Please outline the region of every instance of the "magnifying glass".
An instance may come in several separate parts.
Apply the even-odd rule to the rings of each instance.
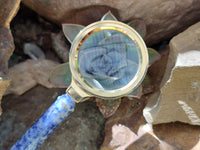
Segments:
[[[71,86],[67,89],[67,93],[73,97],[75,101],[80,102],[83,98],[92,96],[99,97],[105,99],[116,99],[120,97],[128,95],[132,91],[137,88],[145,76],[148,65],[148,54],[146,46],[142,39],[136,31],[127,25],[123,23],[116,21],[112,21],[102,21],[94,23],[86,27],[77,35],[72,44],[71,49],[69,63],[70,61],[70,69],[72,73],[72,81]]]
[[[80,31],[73,41],[70,52],[69,62],[72,75],[72,79],[71,84],[66,91],[66,94],[59,96],[54,103],[43,115],[22,137],[11,149],[36,149],[74,109],[75,105],[74,101],[79,102],[91,97],[96,97],[109,100],[112,99],[117,99],[121,97],[126,96],[137,88],[142,81],[146,73],[148,65],[148,52],[145,43],[137,32],[129,26],[121,22],[112,20],[103,20],[89,25]]]

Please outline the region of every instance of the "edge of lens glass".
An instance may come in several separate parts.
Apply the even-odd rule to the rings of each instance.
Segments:
[[[127,25],[118,21],[115,21],[107,20],[105,21],[101,21],[93,23],[86,27],[82,30],[80,32],[76,37],[73,42],[70,51],[70,55],[69,59],[71,72],[72,72],[72,76],[73,78],[80,88],[92,95],[103,98],[116,98],[121,97],[127,95],[139,86],[145,76],[147,70],[148,64],[148,55],[147,48],[143,40],[140,36],[134,29]],[[139,57],[139,61],[137,73],[136,74],[133,78],[128,84],[121,88],[113,90],[102,90],[90,85],[83,77],[81,74],[78,63],[78,56],[80,48],[85,39],[93,33],[97,32],[102,30],[114,30],[122,33],[129,37],[136,45]]]

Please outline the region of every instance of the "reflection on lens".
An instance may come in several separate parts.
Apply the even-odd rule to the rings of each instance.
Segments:
[[[79,64],[80,71],[83,77],[90,85],[95,87],[99,89],[108,90],[113,90],[121,88],[128,84],[134,77],[138,69],[139,58],[138,54],[137,49],[134,43],[129,37],[125,35],[120,32],[112,30],[103,30],[94,33],[86,38],[80,48],[78,60]]]

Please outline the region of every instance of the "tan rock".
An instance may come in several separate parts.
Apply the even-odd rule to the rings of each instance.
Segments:
[[[8,61],[14,50],[14,44],[12,35],[10,29],[10,22],[17,12],[18,8],[19,8],[20,0],[1,0],[0,3],[0,71],[2,71],[6,72],[7,70],[8,65]]]
[[[92,0],[94,1],[86,0],[82,1],[62,0],[23,0],[23,3],[34,10],[39,14],[55,22],[60,23],[65,23],[63,22],[81,24],[85,25],[98,20],[107,12],[111,10],[114,15],[121,21],[130,21],[135,18],[139,18],[144,19],[147,25],[147,31],[148,33],[146,39],[149,44],[157,43],[157,42],[162,40],[171,37],[187,27],[193,24],[200,19],[200,0],[172,0],[168,1],[158,0],[151,1],[147,0],[140,1],[136,0],[119,0],[115,1],[111,0]]]
[[[3,95],[10,83],[10,79],[1,72],[0,73],[0,116],[2,112],[1,105],[1,100],[3,96]]]
[[[5,26],[9,27],[10,25],[10,23],[12,19],[16,14],[19,8],[19,5],[21,0],[1,0],[0,3],[0,11],[1,9],[0,18],[1,18],[0,22],[0,26]]]
[[[162,80],[160,92],[155,93],[149,100],[148,103],[143,112],[143,114],[147,122],[155,124],[179,121],[195,125],[200,125],[200,64],[200,22],[192,26],[182,33],[173,38],[170,42],[170,52],[166,71],[163,80]]]
[[[170,123],[154,125],[153,128],[153,130],[156,136],[169,144],[174,146],[178,149],[175,150],[190,150],[196,146],[197,144],[198,146],[200,131],[200,126],[195,126],[178,122],[176,123]],[[166,150],[171,150],[172,149],[168,149]],[[198,150],[200,149],[196,149],[194,150]],[[167,149],[163,149],[165,150]]]
[[[51,72],[58,64],[59,63],[54,61],[48,60],[44,60],[34,61],[34,64],[32,59],[32,67],[30,68],[30,72],[32,75],[34,79],[38,84],[42,85],[47,88],[52,88],[55,86],[49,82],[49,76]]]
[[[20,3],[21,0],[1,0],[0,3],[0,71],[2,72],[6,72],[8,68],[8,61],[14,50],[14,43],[12,35],[10,29],[10,23],[13,18],[16,14],[18,10]],[[2,112],[1,107],[1,99],[5,91],[10,83],[10,80],[5,76],[1,74],[0,75],[0,116]]]
[[[52,88],[53,86],[48,80],[51,70],[58,65],[58,63],[48,60],[36,60],[38,61],[32,60],[28,60],[24,62],[16,65],[9,69],[8,71],[8,75],[11,80],[11,84],[7,91],[6,90],[6,95],[12,93],[19,95],[23,94],[24,93],[32,88],[38,84],[40,84],[48,88]]]
[[[150,134],[148,133],[145,134],[133,143],[126,149],[129,150],[160,150],[159,145],[160,144],[159,140],[158,140]]]
[[[37,85],[37,82],[33,79],[32,74],[28,71],[31,66],[31,62],[30,61],[26,61],[28,62],[25,62],[18,64],[14,66],[8,70],[8,75],[11,80],[11,84],[7,91],[6,90],[6,94],[14,93],[15,94],[20,95],[27,91],[36,85]]]

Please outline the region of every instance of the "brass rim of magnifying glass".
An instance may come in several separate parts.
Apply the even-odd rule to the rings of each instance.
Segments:
[[[93,23],[86,27],[82,30],[80,32],[76,37],[73,42],[70,51],[69,61],[70,63],[70,67],[72,74],[73,79],[79,87],[88,93],[97,97],[106,98],[115,98],[124,96],[131,92],[138,87],[138,86],[142,81],[146,73],[148,65],[148,55],[147,48],[143,40],[140,36],[134,29],[127,25],[123,23],[116,21],[111,21],[105,20],[107,21],[101,21]],[[138,68],[137,72],[131,81],[126,85],[121,88],[113,90],[105,90],[99,89],[89,84],[84,78],[81,74],[79,67],[78,57],[80,48],[85,39],[93,33],[103,30],[114,30],[122,33],[127,36],[133,41],[136,46],[138,53],[139,57],[139,61]],[[83,63],[85,62],[80,62]]]

